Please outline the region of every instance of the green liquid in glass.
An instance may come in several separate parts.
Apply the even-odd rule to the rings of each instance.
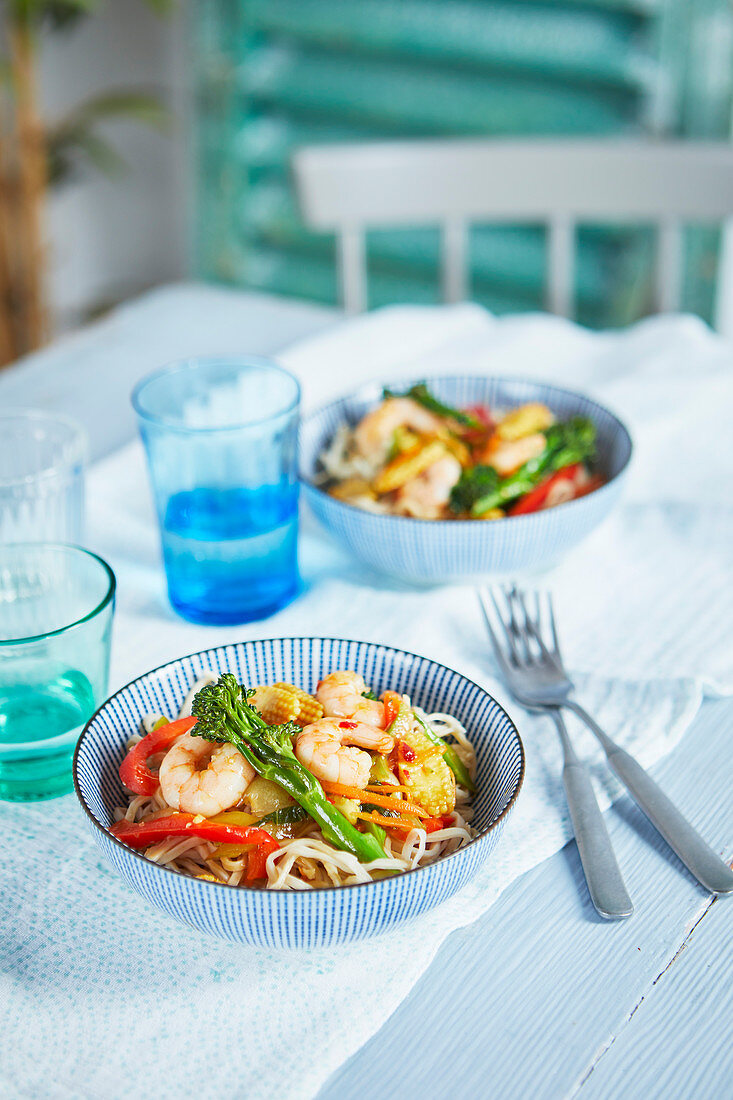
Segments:
[[[15,800],[31,800],[53,797],[72,790],[71,761],[80,727],[84,725],[95,709],[92,686],[83,673],[68,671],[43,684],[29,685],[24,684],[0,685],[0,797]]]

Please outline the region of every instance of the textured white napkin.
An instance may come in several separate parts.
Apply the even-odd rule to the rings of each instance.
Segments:
[[[228,945],[177,926],[136,898],[101,861],[73,799],[4,810],[1,845],[9,845],[7,885],[0,899],[0,959],[4,959],[0,1012],[5,1048],[0,1080],[11,1095],[114,1097],[153,1090],[163,1100],[196,1091],[197,1096],[307,1097],[386,1020],[431,962],[449,932],[476,919],[513,879],[560,848],[572,834],[560,783],[561,755],[552,725],[511,705],[496,678],[473,590],[463,586],[417,591],[367,573],[305,517],[300,549],[305,590],[296,602],[266,622],[243,628],[201,628],[178,620],[167,606],[141,450],[135,443],[97,466],[90,478],[91,545],[111,561],[119,580],[111,688],[172,657],[230,640],[301,633],[339,635],[386,642],[435,657],[487,686],[510,709],[524,738],[528,760],[525,788],[502,842],[486,869],[457,898],[405,929],[359,946],[285,956]],[[303,381],[306,408],[367,379],[454,372],[532,375],[587,390],[617,409],[631,427],[637,450],[625,505],[544,580],[555,593],[564,650],[583,702],[607,730],[649,766],[676,743],[698,708],[704,689],[730,689],[731,556],[733,517],[727,500],[733,475],[731,349],[692,317],[659,318],[620,334],[593,334],[544,315],[497,321],[473,305],[448,308],[393,308],[346,324],[280,357]],[[573,722],[577,747],[592,763],[604,807],[619,795],[589,734]],[[88,1061],[80,1090],[77,1066],[91,1050],[104,1053]],[[45,1056],[40,1064],[33,1055],[41,1042]]]

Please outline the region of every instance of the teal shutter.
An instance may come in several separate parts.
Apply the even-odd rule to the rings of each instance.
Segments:
[[[570,0],[549,3],[509,0],[204,0],[194,5],[192,31],[196,77],[197,187],[195,230],[198,274],[209,279],[330,302],[336,301],[333,239],[306,232],[297,215],[289,171],[291,151],[303,143],[417,136],[540,134],[617,135],[646,133],[726,138],[730,126],[733,14],[726,0]],[[578,245],[578,316],[592,325],[619,325],[643,313],[649,305],[654,240],[649,228],[618,229],[590,226],[580,229]],[[545,240],[542,228],[474,226],[471,236],[472,296],[498,312],[539,307],[542,300]],[[368,245],[370,306],[399,301],[438,301],[438,235],[432,227],[408,230],[371,233]],[[719,235],[713,230],[690,227],[685,306],[709,316]]]

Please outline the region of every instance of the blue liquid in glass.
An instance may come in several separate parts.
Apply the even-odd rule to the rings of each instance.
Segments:
[[[282,486],[264,486],[257,489],[220,489],[202,488],[176,493],[169,499],[163,525],[163,548],[170,600],[174,608],[188,620],[206,623],[240,623],[265,617],[290,601],[297,591],[297,484]]]

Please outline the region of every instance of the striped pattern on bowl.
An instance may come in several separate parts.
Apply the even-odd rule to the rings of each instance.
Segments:
[[[316,948],[379,934],[430,909],[450,897],[473,877],[497,844],[520,789],[524,772],[524,751],[512,720],[487,692],[458,673],[425,658],[379,644],[326,638],[281,638],[221,646],[173,661],[135,680],[115,694],[90,720],[79,742],[74,760],[74,785],[98,846],[108,861],[140,895],[167,914],[202,931],[235,942],[278,948]],[[364,885],[299,892],[266,891],[199,880],[162,867],[123,845],[108,833],[114,806],[124,802],[118,771],[130,733],[138,730],[142,715],[156,711],[175,716],[192,682],[204,671],[231,671],[244,685],[284,680],[312,689],[327,672],[346,668],[360,672],[376,692],[391,688],[405,693],[428,711],[452,712],[466,727],[477,749],[478,767],[474,823],[480,835],[464,848],[429,867]]]
[[[331,497],[313,483],[319,469],[319,457],[341,424],[355,425],[367,411],[380,402],[383,386],[402,393],[413,383],[407,379],[367,385],[352,395],[333,402],[305,419],[301,429],[300,472],[306,500],[317,518],[350,552],[379,571],[413,583],[468,582],[491,576],[550,567],[584,538],[606,517],[617,501],[632,452],[630,434],[615,415],[591,399],[577,393],[536,381],[479,377],[437,377],[424,379],[435,396],[457,408],[483,403],[493,408],[510,408],[533,400],[546,403],[561,421],[580,414],[593,420],[597,430],[597,466],[608,481],[603,487],[578,500],[532,514],[491,521],[428,521],[369,513]]]

